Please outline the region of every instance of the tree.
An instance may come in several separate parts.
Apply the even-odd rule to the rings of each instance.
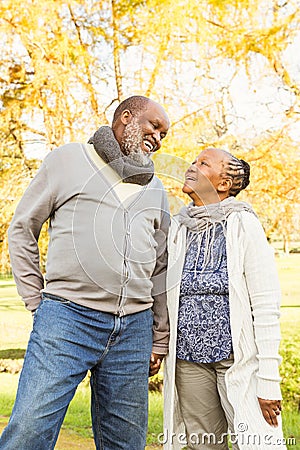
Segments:
[[[209,145],[220,146],[248,159],[252,166],[254,192],[250,189],[247,195],[258,205],[260,216],[271,234],[277,230],[288,237],[295,224],[294,211],[287,206],[299,199],[298,193],[289,184],[293,178],[298,180],[299,166],[294,164],[299,155],[297,145],[300,139],[299,122],[299,78],[289,55],[289,50],[299,35],[300,6],[297,1],[238,0],[188,0],[150,0],[127,2],[123,0],[40,0],[6,0],[0,7],[0,33],[3,44],[1,48],[0,91],[1,179],[0,200],[4,206],[0,240],[2,244],[2,267],[8,267],[6,230],[16,203],[23,189],[35,172],[38,163],[29,159],[29,150],[35,144],[48,151],[68,141],[86,141],[99,125],[109,123],[114,108],[123,98],[133,94],[148,95],[165,106],[171,118],[172,125],[163,150],[176,159],[166,157],[157,159],[157,170],[164,178],[169,190],[181,200],[180,183],[185,168],[204,147]],[[280,220],[273,212],[280,209],[284,208]],[[262,176],[267,173],[267,189]],[[246,109],[246,101],[252,102],[250,107]],[[260,208],[264,203],[269,208]]]

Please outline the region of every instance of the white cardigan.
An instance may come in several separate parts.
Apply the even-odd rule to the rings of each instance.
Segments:
[[[273,400],[281,400],[279,368],[281,358],[278,353],[280,338],[279,314],[280,291],[273,250],[268,243],[259,220],[251,212],[235,212],[228,217],[226,241],[229,287],[230,318],[234,358],[234,363],[225,376],[228,397],[235,412],[234,420],[235,432],[233,439],[237,438],[240,450],[285,449],[280,416],[278,428],[272,427],[264,420],[257,397]],[[170,321],[170,338],[169,353],[165,360],[164,387],[164,441],[164,450],[181,449],[184,430],[175,384],[175,370],[178,308],[181,276],[185,257],[186,239],[186,228],[173,218],[168,240],[169,244],[169,267],[167,279],[169,317]]]

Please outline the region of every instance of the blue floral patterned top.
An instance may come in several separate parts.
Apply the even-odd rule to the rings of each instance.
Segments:
[[[180,292],[177,346],[177,357],[187,361],[207,363],[220,361],[229,358],[232,348],[229,305],[227,260],[225,235],[221,224],[217,224],[214,230],[214,239],[211,235],[212,231],[208,231],[208,242],[212,242],[208,259],[204,267],[203,263],[206,251],[206,241],[207,237],[205,232],[200,234],[188,231],[187,238],[188,246],[183,271]]]

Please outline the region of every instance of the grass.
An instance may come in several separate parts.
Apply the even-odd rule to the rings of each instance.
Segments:
[[[300,284],[299,274],[300,254],[293,254],[288,257],[284,256],[277,257],[277,262],[282,290],[281,327],[282,336],[281,351],[283,362],[281,366],[282,388],[284,399],[283,426],[286,439],[295,439],[296,443],[290,441],[289,450],[300,450],[300,417],[298,409],[299,405],[300,379]],[[18,383],[18,374],[1,372],[1,364],[6,363],[13,367],[17,364],[21,364],[27,343],[32,324],[31,314],[26,311],[17,294],[15,286],[11,279],[0,280],[0,419],[6,421],[11,412]],[[86,379],[80,385],[74,398],[71,403],[63,424],[63,430],[73,433],[78,437],[79,442],[82,437],[89,443],[85,450],[94,448],[91,439],[92,435],[90,419],[90,392]],[[149,422],[147,443],[152,449],[161,447],[152,447],[158,442],[157,437],[163,430],[162,420],[163,414],[163,399],[160,393],[149,393]],[[75,448],[69,444],[66,448]],[[65,447],[57,445],[57,449]]]
[[[299,277],[300,269],[300,254],[291,254],[288,256],[279,256],[276,260],[280,278],[280,282],[282,293],[282,305],[284,308],[293,306],[300,307],[300,281]]]
[[[163,398],[161,393],[151,392],[149,396],[149,410],[148,429],[147,444],[157,443],[158,439],[158,435],[163,432]]]

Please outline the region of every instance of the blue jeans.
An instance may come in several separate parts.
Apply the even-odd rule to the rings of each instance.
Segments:
[[[97,450],[142,450],[145,446],[148,410],[148,376],[149,364],[152,347],[152,330],[153,316],[151,310],[121,317],[87,308],[57,297],[44,294],[43,299],[35,314],[33,330],[30,337],[21,374],[15,403],[10,420],[0,439],[0,450],[49,450],[54,448],[66,411],[79,383],[83,380],[89,369],[91,373],[90,383],[92,394],[91,409],[94,438]]]

